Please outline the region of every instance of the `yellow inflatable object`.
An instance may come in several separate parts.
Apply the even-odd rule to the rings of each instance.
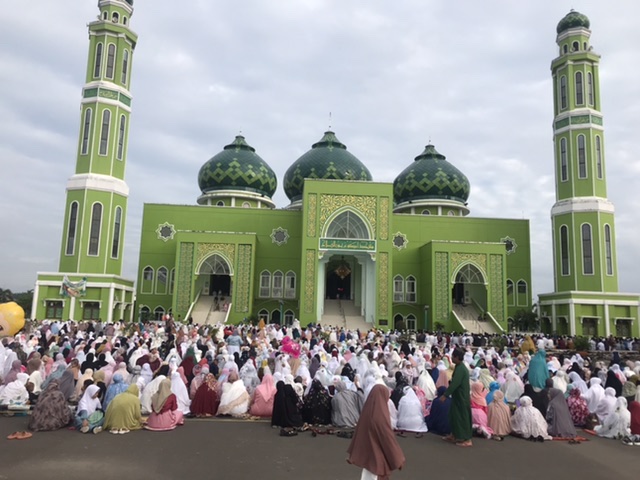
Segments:
[[[0,304],[0,337],[14,336],[16,334],[25,326],[25,314],[23,308],[14,302],[9,302],[7,303]]]

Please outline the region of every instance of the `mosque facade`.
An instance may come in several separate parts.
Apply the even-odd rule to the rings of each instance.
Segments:
[[[137,280],[121,278],[121,241],[125,226],[128,188],[124,180],[131,99],[129,91],[132,58],[137,38],[128,23],[133,12],[133,0],[99,0],[100,17],[89,25],[90,45],[86,84],[84,88],[76,170],[68,183],[59,273],[38,273],[33,310],[35,318],[102,319],[106,321],[160,318],[167,314],[201,323],[238,322],[261,319],[290,324],[296,317],[303,325],[314,322],[363,327],[396,327],[494,332],[504,332],[519,310],[532,310],[529,220],[470,217],[470,184],[467,177],[430,144],[390,183],[374,182],[365,162],[349,151],[332,130],[327,132],[290,166],[281,182],[290,204],[277,208],[272,198],[279,185],[275,173],[243,136],[238,136],[205,163],[197,174],[198,188],[194,205],[144,204]],[[571,102],[557,112],[556,140],[579,141],[579,131],[573,128],[574,110],[580,106]],[[605,297],[636,303],[625,310],[611,309],[611,321],[637,318],[637,296],[623,299],[612,291],[618,286],[614,276],[601,287]],[[553,217],[562,236],[566,216],[583,215],[562,203],[576,198],[575,191],[560,185]],[[559,328],[567,297],[555,292],[544,298],[543,308],[552,308],[553,316],[545,316],[547,328]],[[594,262],[615,262],[613,221],[598,214],[593,230],[609,227],[611,258],[593,252]],[[576,123],[593,142],[602,128],[600,112],[592,106],[587,115],[591,122]],[[576,72],[571,53],[554,61],[555,71]],[[583,85],[597,85],[597,59],[594,53],[584,53],[595,66]],[[561,293],[568,284],[556,280],[556,290]],[[571,25],[569,37],[573,40],[574,30],[588,27]],[[596,184],[590,196],[604,195]],[[600,165],[604,181],[604,159]]]

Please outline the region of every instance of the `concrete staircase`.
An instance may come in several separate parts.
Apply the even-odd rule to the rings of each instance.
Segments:
[[[327,299],[325,302],[323,315],[321,321],[322,324],[344,327],[351,330],[359,329],[362,330],[367,330],[371,328],[371,324],[366,323],[364,316],[361,315],[360,307],[355,306],[354,301],[350,300],[343,300]]]
[[[194,323],[203,324],[213,324],[224,323],[228,313],[220,308],[216,309],[214,302],[214,296],[206,295],[201,295],[191,313]],[[223,298],[219,303],[221,306],[224,302]]]
[[[499,333],[498,329],[491,320],[477,320],[481,313],[473,304],[467,305],[463,305],[455,304],[453,307],[454,314],[460,323],[468,332],[477,334],[488,333],[490,334]]]

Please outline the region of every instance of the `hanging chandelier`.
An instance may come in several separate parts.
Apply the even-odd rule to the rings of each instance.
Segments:
[[[351,273],[351,269],[349,267],[348,263],[344,260],[344,256],[343,255],[341,261],[338,267],[333,271],[341,278],[339,279],[343,280]]]

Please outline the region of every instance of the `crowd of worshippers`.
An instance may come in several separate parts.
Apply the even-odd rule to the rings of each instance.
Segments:
[[[343,430],[355,428],[370,392],[378,384],[389,390],[388,411],[391,428],[401,437],[411,431],[417,438],[429,431],[469,446],[468,439],[455,437],[456,423],[463,417],[470,419],[469,431],[475,436],[500,440],[509,434],[538,442],[557,437],[573,441],[579,437],[576,426],[603,437],[621,439],[626,445],[640,444],[640,362],[627,361],[615,350],[609,363],[591,361],[579,354],[552,356],[545,352],[549,337],[521,337],[513,347],[473,349],[462,337],[427,335],[418,342],[395,331],[354,331],[317,325],[283,327],[279,325],[201,326],[171,322],[164,324],[151,323],[133,328],[122,323],[99,325],[88,322],[43,322],[36,331],[4,339],[0,345],[0,409],[29,410],[28,427],[32,432],[54,430],[71,426],[83,433],[107,431],[120,435],[135,430],[167,431],[184,424],[185,417],[268,418],[284,437],[320,425]],[[456,373],[461,364],[463,375]]]

